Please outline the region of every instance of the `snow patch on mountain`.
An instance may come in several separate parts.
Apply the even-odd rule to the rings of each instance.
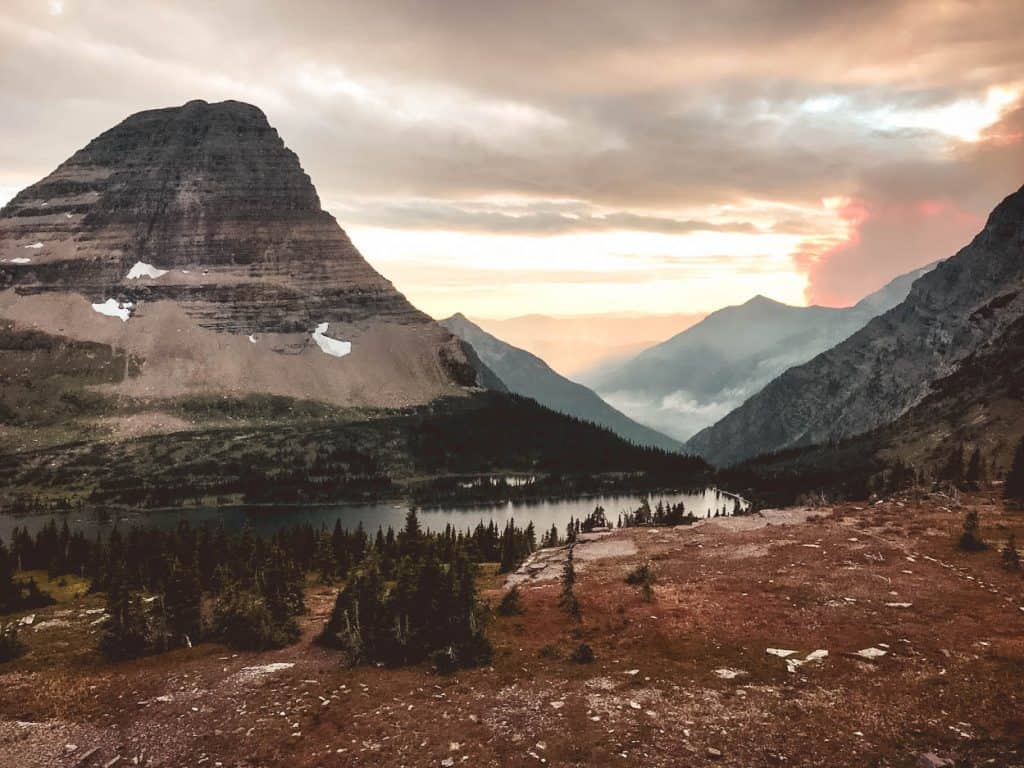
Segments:
[[[129,271],[126,276],[126,279],[133,280],[145,277],[155,279],[167,274],[168,270],[162,270],[157,268],[150,264],[142,262],[137,262]]]
[[[328,329],[329,323],[324,322],[317,325],[316,329],[312,335],[313,339],[324,353],[337,357],[342,357],[350,354],[352,346],[350,342],[331,338],[325,335]]]
[[[98,313],[107,316],[120,318],[123,322],[127,322],[129,318],[134,305],[130,302],[120,302],[112,298],[100,303],[94,303],[91,305],[93,310]]]

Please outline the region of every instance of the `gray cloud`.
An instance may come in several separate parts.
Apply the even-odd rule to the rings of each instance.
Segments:
[[[665,0],[501,3],[476,0],[397,0],[387,3],[308,0],[302,4],[249,0],[120,3],[113,0],[65,0],[64,14],[53,16],[41,0],[8,0],[0,17],[0,90],[5,116],[0,125],[0,177],[32,182],[100,132],[133,111],[198,99],[237,98],[259,104],[300,156],[325,200],[342,200],[338,216],[365,224],[537,235],[621,228],[679,234],[700,230],[753,231],[748,222],[709,223],[674,210],[734,205],[750,199],[816,205],[823,196],[845,195],[864,201],[875,213],[856,244],[803,259],[817,297],[838,299],[844,276],[860,268],[864,282],[877,288],[888,265],[915,266],[954,250],[963,228],[935,230],[912,256],[899,240],[922,221],[896,215],[922,201],[944,199],[968,218],[979,216],[1024,179],[1007,144],[946,150],[940,124],[903,125],[883,117],[926,110],[982,95],[987,86],[1021,81],[1024,53],[1019,40],[1024,4],[1013,0],[938,5],[928,0],[805,3],[797,0],[739,0],[711,5]],[[472,205],[473,200],[509,196],[534,200],[522,211]],[[814,227],[798,220],[775,224],[791,233]],[[564,200],[579,201],[575,210],[558,207]]]
[[[681,234],[703,231],[749,233],[761,231],[753,223],[742,221],[716,222],[634,214],[627,210],[595,215],[583,204],[554,206],[547,204],[486,207],[470,204],[451,204],[426,200],[398,203],[377,203],[332,206],[337,214],[345,223],[396,229],[445,230],[497,234],[548,235],[619,230]]]

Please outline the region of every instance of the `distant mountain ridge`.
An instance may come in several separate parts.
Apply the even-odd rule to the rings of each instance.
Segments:
[[[894,421],[928,396],[933,383],[952,375],[969,356],[982,353],[1024,314],[1024,187],[1004,199],[992,212],[982,230],[966,247],[915,282],[906,299],[836,346],[803,365],[788,370],[726,417],[693,437],[687,445],[718,466],[732,464],[765,452],[850,438]]]
[[[849,336],[875,316],[903,301],[915,279],[935,267],[934,263],[897,278],[851,307],[839,308],[790,306],[760,295],[739,306],[726,307],[709,315],[704,320],[625,362],[585,376],[582,380],[598,392],[604,399],[638,421],[655,426],[680,439],[688,438],[733,410],[786,369],[805,362]]]
[[[576,381],[584,381],[591,372],[617,364],[702,320],[706,312],[661,314],[637,313],[605,313],[569,316],[524,315],[505,319],[496,319],[472,316],[471,320],[487,332],[542,359],[558,372]]]
[[[720,473],[724,484],[756,495],[770,505],[796,504],[801,496],[809,493],[841,498],[866,498],[869,494],[901,489],[908,483],[950,479],[951,459],[959,455],[964,473],[975,450],[979,454],[982,480],[993,480],[1008,471],[1016,447],[1024,433],[1024,315],[975,354],[965,359],[953,373],[933,383],[928,394],[893,422],[839,442],[763,454]]]
[[[509,344],[488,333],[459,313],[439,322],[441,325],[470,345],[489,370],[493,372],[511,392],[529,397],[552,410],[606,427],[625,439],[640,445],[650,446],[677,451],[682,445],[669,437],[635,422],[606,403],[593,391],[558,374],[539,357]]]

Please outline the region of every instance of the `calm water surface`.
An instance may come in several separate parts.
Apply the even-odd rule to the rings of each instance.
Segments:
[[[733,511],[733,497],[714,488],[695,493],[621,494],[572,499],[540,500],[492,505],[451,506],[418,510],[421,525],[435,531],[443,530],[448,523],[461,531],[492,520],[501,527],[511,518],[522,527],[532,521],[539,535],[554,524],[563,533],[570,518],[583,518],[599,505],[603,507],[609,520],[615,521],[620,513],[635,510],[646,497],[653,508],[659,501],[674,504],[682,501],[687,510],[698,516]],[[360,522],[369,533],[390,526],[397,530],[403,525],[408,506],[396,502],[281,507],[261,506],[239,506],[146,511],[116,518],[119,525],[148,525],[167,528],[176,526],[182,519],[194,524],[206,521],[222,521],[229,530],[237,530],[249,525],[256,533],[271,534],[284,527],[303,522],[331,528],[339,518],[344,528],[355,529]],[[33,534],[54,515],[14,516],[0,514],[0,538],[10,542],[13,527],[27,527]],[[91,535],[110,528],[114,520],[100,521],[93,517],[71,514],[65,517],[57,516],[58,525],[66,518],[71,528],[82,530]]]

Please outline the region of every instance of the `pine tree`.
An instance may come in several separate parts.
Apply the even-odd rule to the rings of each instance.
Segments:
[[[502,598],[496,610],[499,615],[504,616],[518,615],[523,613],[520,593],[517,586],[513,586]]]
[[[143,654],[149,645],[150,637],[144,609],[137,593],[130,591],[125,571],[123,555],[117,549],[118,557],[111,561],[107,577],[106,594],[106,610],[108,617],[99,641],[99,648],[103,654],[112,659],[128,658]],[[112,556],[116,553],[112,548]]]
[[[959,547],[966,551],[979,551],[985,549],[986,545],[981,537],[979,517],[977,511],[972,510],[967,513],[964,523],[963,531],[959,540]]]
[[[509,520],[507,523],[500,540],[500,558],[499,573],[505,573],[514,570],[518,562],[516,542],[516,533],[513,520]]]
[[[9,552],[0,538],[0,613],[15,611],[21,591],[15,581],[15,560],[13,555]]]
[[[197,563],[191,559],[183,563],[175,558],[170,565],[168,581],[164,592],[164,610],[170,645],[184,644],[190,647],[201,638],[202,614],[201,610],[202,592]]]
[[[1004,494],[1007,500],[1019,502],[1024,502],[1024,437],[1022,437],[1016,448],[1010,470],[1006,478],[1004,488]]]
[[[1020,555],[1017,548],[1015,534],[1011,532],[1006,543],[1001,552],[1001,556],[1004,567],[1013,570],[1019,570],[1021,565]]]
[[[983,465],[979,448],[976,447],[971,455],[964,478],[969,487],[975,489],[979,488],[983,479]]]
[[[563,566],[562,579],[562,590],[559,603],[562,608],[571,616],[575,618],[579,618],[580,612],[580,607],[577,599],[574,593],[574,588],[576,581],[573,552],[574,546],[568,548],[567,558]]]
[[[957,444],[953,449],[941,474],[941,478],[956,488],[962,487],[964,478],[964,465],[963,444]]]

